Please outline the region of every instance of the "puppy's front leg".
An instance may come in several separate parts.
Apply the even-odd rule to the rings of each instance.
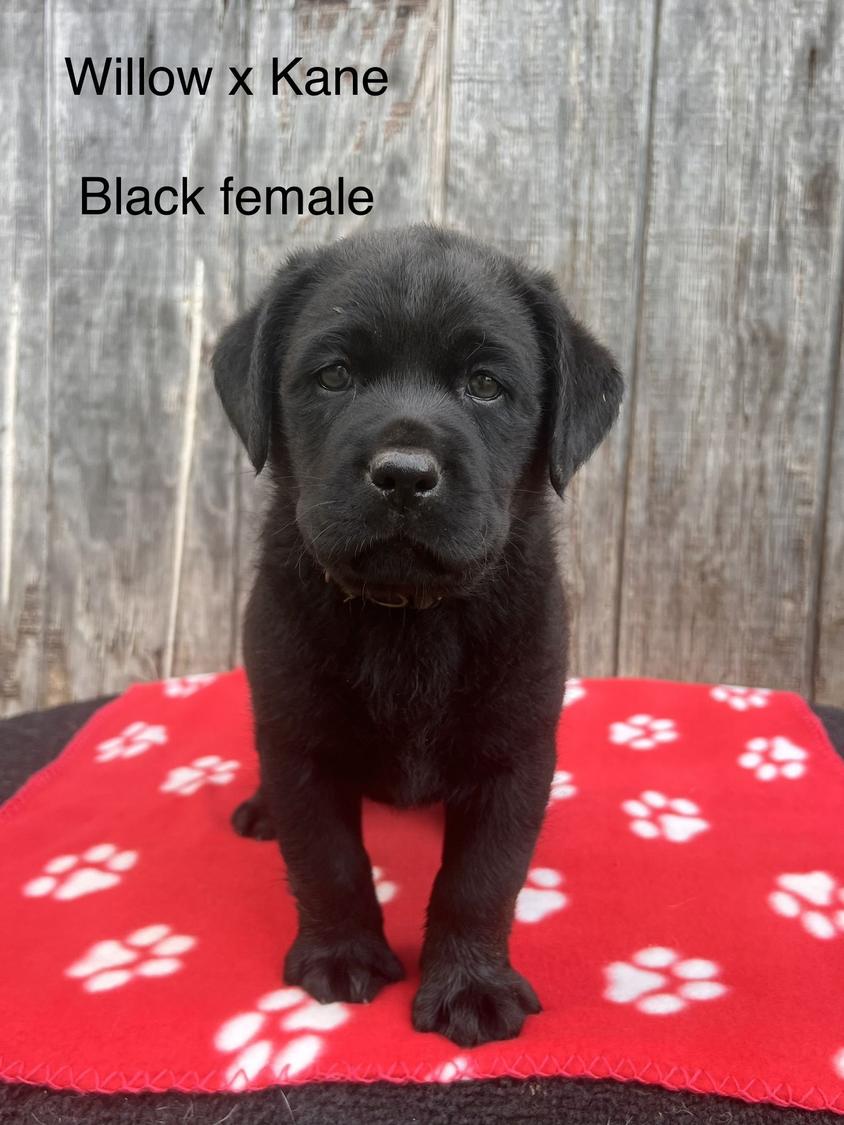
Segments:
[[[322,1003],[335,1001],[368,1002],[386,984],[403,978],[403,968],[384,940],[381,909],[375,894],[370,863],[361,838],[361,796],[311,759],[272,759],[268,769],[264,757],[262,784],[276,829],[299,916],[299,932],[284,961],[284,981],[300,986]]]
[[[545,809],[550,779],[543,768],[526,785],[523,778],[501,777],[480,783],[471,795],[446,805],[446,824],[442,866],[436,878],[428,910],[428,922],[422,957],[422,981],[413,1006],[413,1025],[418,1031],[436,1031],[464,1047],[518,1035],[526,1015],[540,1012],[541,1006],[530,984],[509,965],[508,942],[517,894],[522,887]]]

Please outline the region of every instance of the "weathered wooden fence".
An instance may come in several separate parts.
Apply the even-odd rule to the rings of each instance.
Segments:
[[[207,362],[215,337],[284,251],[370,226],[430,219],[470,231],[555,271],[576,310],[614,347],[628,375],[629,393],[619,429],[577,482],[566,507],[569,572],[578,605],[573,667],[585,674],[638,674],[784,686],[844,704],[844,406],[841,338],[844,271],[844,7],[839,0],[302,0],[150,0],[145,5],[99,0],[8,0],[0,6],[0,338],[3,343],[0,420],[0,710],[9,712],[117,689],[132,680],[235,662],[260,483],[254,481],[214,397]],[[383,66],[390,89],[380,98],[236,97],[221,80],[203,97],[73,96],[63,60],[144,55],[148,65],[252,65],[263,82],[271,59],[302,56],[305,64]],[[371,217],[140,217],[80,216],[80,176],[123,176],[127,182],[220,184],[331,183],[339,174],[375,192]]]

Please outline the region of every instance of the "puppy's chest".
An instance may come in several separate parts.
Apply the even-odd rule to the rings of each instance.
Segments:
[[[361,778],[367,795],[405,808],[441,800],[447,795],[455,765],[455,757],[452,748],[459,721],[461,691],[459,669],[456,663],[447,667],[441,659],[434,667],[421,661],[412,666],[398,659],[389,669],[382,669],[375,683],[358,685],[358,704],[365,719],[361,726],[367,733],[362,747]]]
[[[460,764],[454,749],[468,702],[465,690],[473,661],[466,637],[442,619],[432,615],[410,627],[394,628],[394,619],[359,631],[343,654],[348,703],[358,737],[353,771],[364,792],[372,798],[405,807],[442,800],[450,791]]]
[[[370,797],[402,807],[408,807],[443,800],[449,785],[450,765],[454,760],[448,749],[452,741],[453,719],[448,700],[439,700],[439,706],[428,707],[423,699],[402,701],[396,696],[394,707],[373,707],[365,706],[368,720],[362,725],[367,734],[360,746],[360,778],[365,792]]]
[[[379,743],[366,754],[359,777],[365,796],[400,807],[412,807],[443,800],[450,786],[448,765],[443,759],[442,747],[438,739],[412,732],[399,733],[383,731],[379,738]]]

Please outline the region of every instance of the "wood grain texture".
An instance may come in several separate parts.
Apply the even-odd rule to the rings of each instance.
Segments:
[[[203,5],[196,4],[197,17],[192,24],[196,40],[184,57],[207,59],[218,79],[195,112],[183,160],[191,182],[207,184],[207,215],[192,217],[187,224],[183,267],[183,333],[195,349],[181,375],[183,423],[177,503],[176,535],[181,537],[183,550],[174,552],[170,582],[169,647],[165,649],[164,673],[222,669],[233,664],[241,626],[237,617],[240,449],[222,410],[211,379],[209,360],[220,331],[236,314],[241,290],[241,229],[238,221],[225,217],[219,204],[219,185],[226,175],[239,175],[248,108],[254,100],[231,96],[228,65],[243,66],[252,58],[249,40],[249,6],[214,1],[212,21],[202,15]]]
[[[844,703],[844,450],[844,10],[838,0],[645,0],[637,6],[609,0],[186,0],[129,5],[113,0],[11,0],[0,6],[0,142],[6,161],[0,196],[0,714],[118,689],[137,679],[227,666],[236,659],[265,481],[254,477],[214,394],[207,360],[219,333],[287,253],[362,229],[433,219],[469,231],[554,272],[573,309],[616,353],[628,377],[627,402],[613,437],[575,480],[560,514],[575,612],[572,670],[760,683],[811,691],[823,702]],[[206,98],[71,95],[63,60],[141,54],[149,64],[215,66]],[[222,216],[217,187],[227,174],[243,185],[365,183],[376,195],[370,217]],[[187,218],[80,216],[79,179],[83,175],[124,176],[128,182],[206,184],[207,215]],[[313,98],[269,94],[270,59],[298,56],[308,65],[384,66],[391,80],[384,96]],[[228,96],[227,65],[254,64],[252,98]]]
[[[553,272],[574,311],[612,348],[626,373],[631,397],[639,276],[638,255],[642,224],[655,4],[628,5],[621,0],[537,0],[517,5],[498,0],[488,4],[458,3],[455,8],[446,207],[447,221]],[[575,671],[597,675],[613,674],[616,661],[616,612],[619,592],[627,414],[609,439],[571,485],[562,519],[566,577],[573,593],[574,620],[571,665]]]
[[[625,538],[620,661],[621,673],[754,683],[809,691],[813,605],[828,396],[828,341],[838,309],[834,249],[840,239],[844,55],[844,12],[834,0],[812,0],[797,6],[756,0],[711,5],[702,0],[664,0],[658,47],[642,320]]]
[[[190,162],[199,115],[209,109],[202,98],[98,97],[89,91],[74,97],[63,74],[64,56],[103,58],[121,44],[126,54],[173,57],[173,47],[199,66],[214,56],[223,5],[158,6],[156,11],[110,4],[99,6],[95,18],[79,4],[59,0],[54,11],[50,66],[56,79],[53,92],[54,255],[50,433],[54,451],[50,487],[50,611],[45,659],[47,703],[111,691],[132,680],[164,675],[180,544],[179,504],[186,414],[195,408],[188,400],[192,324],[199,249],[190,242],[191,224],[175,216],[80,216],[80,176],[91,174],[149,184],[177,183]],[[196,568],[191,581],[205,585],[209,612],[200,629],[217,665],[227,657],[231,641],[214,642],[222,622],[214,614],[212,566],[198,564],[189,550],[186,556]],[[230,552],[215,553],[214,567],[231,572]],[[214,272],[225,277],[225,252]],[[203,226],[200,244],[209,245],[210,230]],[[193,448],[202,455],[202,432]]]
[[[48,428],[49,409],[48,366],[50,361],[49,236],[50,191],[47,74],[40,71],[48,32],[43,11],[23,0],[0,6],[0,150],[4,155],[4,171],[0,179],[0,372],[0,578],[0,715],[37,707],[40,697],[41,661],[47,581],[47,488],[50,452]],[[29,83],[20,81],[19,60],[26,58],[34,64]]]
[[[839,297],[838,331],[832,333],[829,344],[830,399],[829,434],[829,472],[822,493],[825,515],[818,579],[818,602],[816,618],[816,648],[814,695],[817,702],[844,706],[844,350],[841,345],[844,340],[844,215],[842,213],[836,250],[839,267],[838,291]]]

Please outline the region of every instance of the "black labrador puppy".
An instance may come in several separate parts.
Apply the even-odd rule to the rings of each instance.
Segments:
[[[530,270],[476,241],[451,232],[420,226],[346,240],[294,256],[280,269],[256,305],[225,331],[213,358],[216,388],[257,472],[268,465],[273,485],[245,627],[244,648],[261,770],[260,790],[234,814],[235,827],[243,834],[279,840],[298,911],[300,930],[284,962],[284,979],[322,1001],[366,1002],[404,971],[387,944],[361,830],[362,797],[405,807],[442,801],[446,813],[442,862],[431,896],[412,1019],[418,1031],[436,1031],[464,1046],[515,1036],[540,1004],[530,984],[509,964],[508,941],[514,910],[547,805],[566,667],[567,617],[552,541],[551,483],[558,494],[608,431],[619,409],[623,382],[612,358],[567,311],[550,276]]]

